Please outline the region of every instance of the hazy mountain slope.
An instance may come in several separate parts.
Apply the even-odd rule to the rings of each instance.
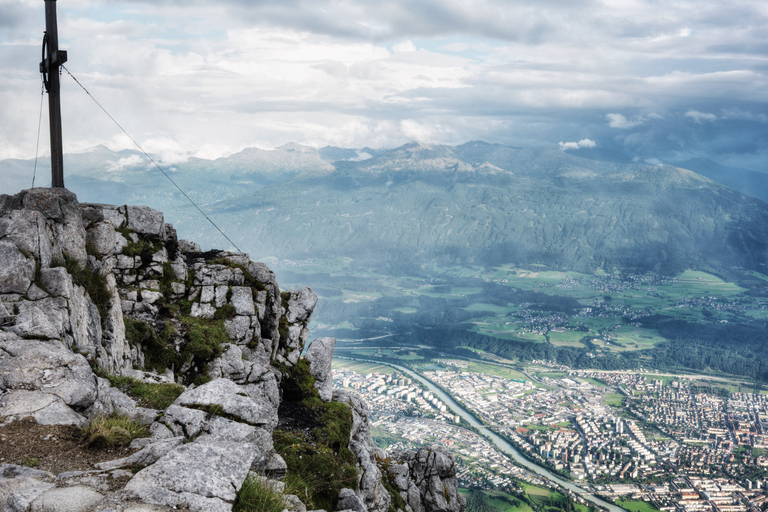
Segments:
[[[374,156],[358,162],[355,150],[327,147],[319,150],[291,143],[274,150],[249,149],[217,160],[192,159],[179,165],[163,165],[171,177],[225,230],[240,248],[260,257],[341,256],[447,262],[540,264],[586,271],[615,266],[672,273],[688,267],[718,270],[734,265],[765,271],[768,206],[691,172],[672,167],[644,167],[609,154],[608,162],[601,153],[567,152],[552,148],[517,148],[475,141],[458,146],[429,146],[412,143],[386,151],[360,150]],[[84,202],[143,204],[163,209],[182,235],[219,246],[223,239],[146,158],[135,151],[113,152],[101,146],[86,153],[66,156],[66,184]],[[0,161],[0,169],[10,184],[31,179],[32,161]],[[48,178],[48,161],[38,162],[38,183]],[[724,180],[728,170],[715,169]]]
[[[363,162],[338,164],[333,172],[303,175],[266,187],[253,195],[217,205],[234,218],[232,225],[240,237],[261,241],[249,250],[257,254],[290,257],[341,255],[363,258],[408,258],[416,260],[486,263],[536,263],[585,271],[614,266],[672,273],[689,267],[718,269],[733,265],[761,269],[766,259],[768,206],[689,171],[668,166],[637,169],[610,163],[605,165],[559,152],[520,150],[518,160],[511,154],[505,164],[509,170],[487,163],[468,163],[449,147],[428,148],[410,144]],[[608,172],[616,165],[624,172]]]
[[[747,194],[762,200],[768,202],[768,174],[761,172],[738,168],[723,166],[711,160],[704,158],[697,158],[684,161],[677,164],[681,167],[692,170],[737,191]]]

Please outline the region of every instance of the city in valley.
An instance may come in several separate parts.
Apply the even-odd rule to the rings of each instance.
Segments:
[[[517,448],[524,458],[591,494],[630,510],[640,510],[736,512],[766,510],[768,479],[768,395],[751,385],[704,376],[671,376],[649,371],[619,372],[576,370],[538,360],[525,368],[470,360],[441,359],[410,367],[446,393],[486,427]],[[500,491],[519,497],[532,497],[537,492],[557,492],[570,497],[577,508],[596,505],[519,463],[461,417],[455,409],[419,381],[390,366],[369,362],[335,359],[334,384],[357,392],[369,403],[374,441],[388,450],[439,443],[450,447],[457,459],[460,483],[464,488]]]

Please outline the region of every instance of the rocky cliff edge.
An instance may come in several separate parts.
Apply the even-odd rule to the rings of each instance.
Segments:
[[[307,506],[361,512],[462,512],[465,500],[458,494],[453,457],[442,448],[422,449],[415,453],[385,453],[372,443],[366,404],[351,394],[332,390],[331,361],[336,340],[329,338],[313,340],[303,357],[309,320],[318,298],[309,288],[281,292],[271,271],[262,263],[251,262],[247,254],[218,251],[201,252],[195,243],[178,239],[172,226],[164,222],[163,214],[147,207],[82,204],[67,189],[31,189],[12,196],[0,195],[0,428],[24,421],[36,424],[87,428],[101,418],[120,417],[145,428],[148,437],[133,438],[126,456],[102,461],[89,469],[56,473],[8,462],[0,443],[0,508],[5,511],[127,512],[177,510],[205,511],[258,510],[242,500],[243,486],[259,484],[270,490],[286,510],[304,512]],[[172,403],[160,408],[133,395],[125,382],[170,390]],[[315,487],[307,470],[312,463],[326,469]]]

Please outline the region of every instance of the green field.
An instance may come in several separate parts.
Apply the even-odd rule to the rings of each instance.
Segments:
[[[605,396],[605,403],[610,406],[620,407],[621,406],[624,395],[613,393],[607,393]]]
[[[503,491],[487,490],[469,490],[460,488],[458,492],[469,502],[474,493],[481,493],[485,502],[498,512],[533,512],[533,509],[526,503]]]
[[[521,372],[501,366],[488,363],[481,363],[473,361],[469,361],[466,371],[476,373],[484,373],[498,376],[503,378],[510,379],[527,380],[527,377]]]
[[[334,358],[332,361],[332,369],[343,369],[357,372],[361,374],[382,373],[390,374],[397,372],[394,368],[384,365],[380,365],[372,363],[353,361],[343,360]]]
[[[661,512],[648,503],[642,501],[632,500],[616,500],[616,504],[621,507],[626,509],[632,512]]]

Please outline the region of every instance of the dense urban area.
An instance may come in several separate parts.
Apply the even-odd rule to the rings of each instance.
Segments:
[[[504,366],[453,359],[439,359],[412,369],[450,395],[480,422],[516,447],[525,458],[591,493],[631,510],[742,512],[768,509],[765,490],[768,479],[768,437],[764,433],[768,411],[768,395],[737,383],[696,376],[676,377],[650,372],[614,372],[578,370],[537,360],[534,367],[513,370]],[[513,460],[477,431],[439,397],[416,380],[387,366],[336,360],[334,364],[335,386],[353,389],[366,399],[371,409],[374,440],[388,450],[439,443],[450,447],[458,459],[460,483],[464,488],[503,491],[521,497],[534,486],[553,489],[586,506],[592,504]]]

